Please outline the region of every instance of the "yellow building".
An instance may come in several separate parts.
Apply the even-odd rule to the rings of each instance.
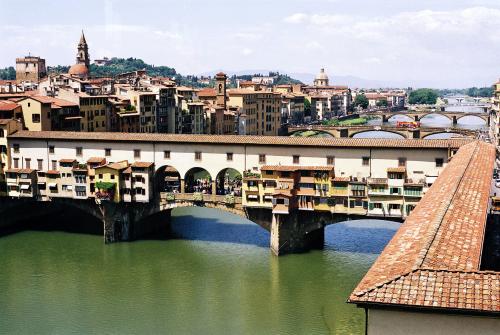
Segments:
[[[52,98],[44,96],[31,96],[21,99],[17,103],[22,106],[22,111],[23,115],[24,125],[27,130],[34,131],[51,131],[51,114]]]
[[[106,114],[106,107],[108,100],[108,96],[104,95],[91,94],[80,92],[75,93],[73,90],[59,88],[58,97],[78,104],[80,108],[81,124],[81,131],[90,132],[105,132],[106,130],[107,119]]]
[[[7,195],[7,189],[5,176],[5,172],[8,168],[9,158],[9,152],[7,142],[7,136],[16,131],[21,129],[22,126],[20,122],[12,119],[0,119],[0,196]]]
[[[111,163],[101,166],[95,168],[95,186],[96,190],[95,195],[97,199],[101,200],[107,200],[115,202],[120,202],[121,198],[120,189],[122,188],[123,180],[121,172],[126,169],[129,165],[127,161],[119,161],[121,162]]]
[[[241,112],[246,115],[246,135],[258,135],[277,136],[281,123],[281,93],[262,91],[254,91],[246,89],[229,90],[229,100],[228,105],[232,107],[239,107]]]

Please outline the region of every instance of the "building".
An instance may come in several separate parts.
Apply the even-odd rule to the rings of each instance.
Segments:
[[[106,131],[107,127],[106,110],[109,96],[105,95],[95,94],[93,91],[81,92],[66,88],[60,87],[58,91],[58,98],[66,100],[78,104],[80,111],[80,125],[81,131],[89,132]]]
[[[13,100],[18,100],[18,98],[11,100],[0,100],[0,119],[16,119],[21,120],[23,117],[22,110],[22,106]]]
[[[304,123],[305,113],[305,95],[301,94],[293,93],[283,93],[282,98],[281,124],[299,125]]]
[[[129,99],[118,96],[109,96],[106,107],[106,123],[107,121],[106,131],[111,132],[115,132],[136,133],[140,132],[140,112],[135,109],[130,103]]]
[[[0,196],[3,196],[7,195],[7,186],[5,176],[5,171],[9,168],[10,156],[9,152],[8,147],[7,137],[11,134],[17,131],[22,129],[22,125],[19,121],[11,119],[0,119]]]
[[[258,135],[273,136],[278,135],[281,124],[281,107],[282,99],[280,93],[264,91],[256,91],[245,89],[235,89],[228,92],[228,105],[231,107],[238,107],[241,114],[245,114],[246,124],[246,135]]]
[[[83,31],[82,32],[81,37],[77,47],[76,63],[72,66],[70,68],[68,72],[69,75],[81,78],[87,78],[90,73],[90,59],[88,51],[88,47]]]
[[[320,72],[315,78],[313,86],[305,86],[301,88],[303,93],[307,95],[306,99],[310,100],[311,108],[311,121],[327,119],[337,116],[345,115],[350,112],[352,99],[351,94],[351,90],[346,86],[334,85],[336,86],[330,85],[329,78],[322,68]]]
[[[47,76],[45,60],[39,57],[33,56],[28,56],[21,58],[16,58],[16,83],[29,82],[39,82],[43,78]]]
[[[121,190],[125,188],[124,178],[122,172],[129,167],[128,161],[120,161],[115,163],[109,163],[105,165],[95,167],[95,198],[101,201],[106,200],[116,202],[120,202],[122,199],[122,194]]]
[[[123,175],[124,183],[121,192],[124,202],[148,202],[153,199],[153,188],[154,164],[151,162],[144,162],[136,161],[130,165],[127,169],[123,170]]]

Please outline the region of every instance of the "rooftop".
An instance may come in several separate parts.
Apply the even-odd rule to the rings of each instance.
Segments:
[[[382,253],[350,296],[349,302],[361,305],[391,305],[401,307],[458,310],[480,313],[500,313],[500,272],[481,271],[480,266],[488,208],[495,149],[492,145],[476,141],[464,146],[460,149],[394,236]]]
[[[31,140],[35,139],[61,141],[87,141],[110,142],[183,143],[219,144],[223,145],[230,144],[295,146],[328,147],[346,147],[350,148],[354,147],[371,148],[392,148],[423,149],[427,148],[436,149],[457,149],[474,140],[461,138],[447,139],[378,139],[344,138],[310,138],[275,136],[213,135],[166,134],[154,133],[83,132],[53,131],[28,131],[22,130],[9,135],[9,138],[21,140],[22,139]]]

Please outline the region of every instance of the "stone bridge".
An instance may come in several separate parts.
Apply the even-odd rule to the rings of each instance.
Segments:
[[[325,133],[337,138],[353,137],[358,134],[375,131],[382,131],[396,134],[408,139],[424,139],[430,135],[450,133],[454,133],[473,138],[477,136],[477,131],[466,129],[453,127],[449,128],[421,127],[412,129],[393,126],[329,126],[315,125],[313,126],[290,126],[288,129],[288,135],[292,135],[299,132],[308,131],[315,131],[321,133]]]
[[[184,194],[176,194],[176,200],[167,201],[163,193],[156,200],[145,203],[127,203],[97,202],[93,199],[87,199],[53,198],[49,201],[41,201],[34,199],[13,199],[5,198],[0,205],[0,231],[8,231],[15,228],[17,224],[23,221],[29,221],[36,222],[41,215],[57,215],[62,208],[71,208],[84,213],[101,221],[103,225],[104,239],[105,243],[112,243],[122,241],[133,241],[147,236],[158,235],[162,236],[170,232],[170,219],[172,209],[180,207],[202,207],[215,209],[238,215],[255,223],[270,232],[270,248],[275,255],[281,255],[291,253],[323,248],[324,242],[324,229],[327,225],[351,219],[366,218],[364,216],[325,212],[307,212],[296,210],[287,215],[273,214],[271,208],[251,208],[242,206],[241,197],[236,197],[234,203],[228,204],[223,196],[204,195],[203,200],[194,200],[194,194]],[[403,219],[390,218],[401,222]]]
[[[490,123],[490,115],[487,111],[486,107],[484,113],[481,113],[451,112],[431,110],[413,111],[386,112],[382,111],[360,113],[360,116],[378,117],[382,119],[382,122],[388,122],[391,117],[398,116],[405,116],[415,121],[420,121],[424,118],[430,115],[439,115],[443,116],[447,118],[451,121],[453,125],[457,125],[458,122],[461,118],[469,116],[479,118],[483,120],[489,127]]]

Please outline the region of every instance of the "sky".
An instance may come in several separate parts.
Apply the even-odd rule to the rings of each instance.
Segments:
[[[29,54],[45,57],[47,65],[69,65],[75,63],[76,47],[83,28],[89,46],[91,59],[107,57],[138,57],[150,64],[172,66],[181,74],[199,74],[218,70],[237,71],[257,69],[276,70],[289,73],[318,73],[320,68],[325,68],[333,84],[342,84],[334,79],[350,76],[401,83],[400,85],[457,88],[475,86],[489,86],[500,77],[500,0],[246,0],[182,0],[170,1],[134,0],[87,0],[83,1],[65,0],[26,0],[22,1],[0,0],[0,67],[15,66],[15,58]]]

